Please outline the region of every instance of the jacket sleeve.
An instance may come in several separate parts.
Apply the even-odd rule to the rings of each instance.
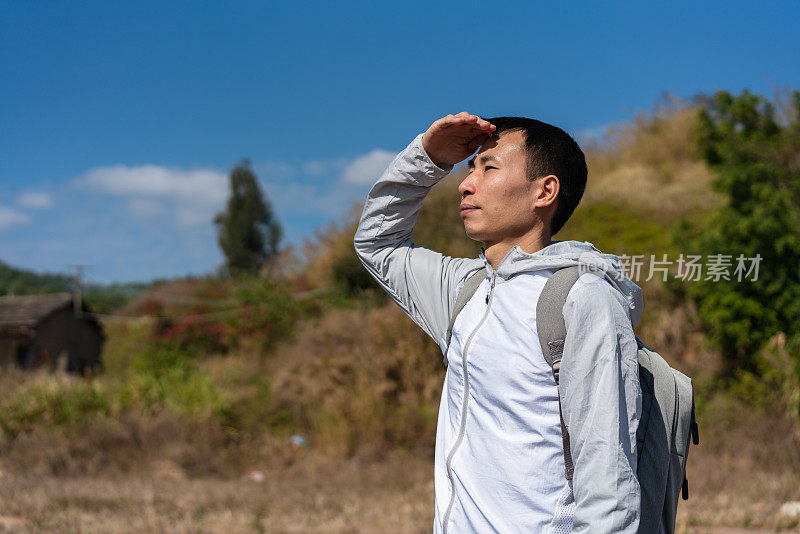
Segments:
[[[443,337],[446,332],[458,285],[466,276],[482,267],[482,261],[478,259],[452,258],[416,245],[411,240],[411,234],[423,201],[432,186],[447,175],[453,167],[441,168],[433,163],[423,149],[420,134],[407,148],[396,157],[369,192],[354,240],[356,252],[361,262],[381,286],[420,327],[443,347]]]
[[[641,391],[639,387],[637,345],[624,297],[602,278],[590,273],[582,276],[571,289],[563,310],[567,330],[560,374],[560,382],[563,417],[569,436],[574,469],[573,486],[575,501],[573,533],[637,533],[640,515],[640,488],[636,473],[636,432],[641,412]]]

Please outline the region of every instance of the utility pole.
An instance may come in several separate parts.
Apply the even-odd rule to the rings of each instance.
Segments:
[[[73,328],[72,353],[67,364],[67,371],[77,371],[83,373],[79,349],[80,324],[82,316],[82,279],[85,265],[75,265],[74,267],[76,270],[73,292],[73,309],[74,313]]]
[[[76,272],[73,293],[73,308],[75,313],[75,317],[78,318],[82,315],[82,278],[85,265],[75,265]]]

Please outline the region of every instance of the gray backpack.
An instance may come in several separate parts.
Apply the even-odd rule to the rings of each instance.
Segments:
[[[662,357],[642,344],[637,337],[640,385],[642,389],[642,412],[637,434],[637,475],[641,489],[641,517],[638,533],[674,533],[679,493],[688,500],[688,483],[685,473],[690,437],[695,445],[699,443],[698,427],[695,418],[693,390],[691,379],[668,365]],[[560,269],[548,279],[537,302],[537,328],[542,351],[553,372],[557,388],[559,383],[559,372],[566,331],[562,312],[568,293],[583,271],[579,266]],[[469,277],[458,295],[447,333],[447,346],[449,346],[456,317],[473,295],[486,275],[485,267]],[[561,424],[566,476],[568,480],[572,480],[573,470],[569,437],[562,418]]]

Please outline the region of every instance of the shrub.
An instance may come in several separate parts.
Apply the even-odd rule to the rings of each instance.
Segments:
[[[226,398],[214,384],[210,377],[197,368],[196,363],[191,355],[174,347],[162,344],[146,348],[133,360],[131,367],[133,373],[120,389],[118,395],[120,409],[135,408],[147,413],[154,413],[166,408],[178,415],[188,417],[199,417],[222,416],[226,414],[229,406]]]
[[[112,402],[111,397],[98,381],[67,377],[63,380],[50,377],[32,381],[30,385],[22,388],[11,398],[4,398],[0,404],[0,429],[5,435],[13,438],[40,425],[53,426],[67,426],[87,421],[97,415],[105,415],[110,412]]]
[[[225,321],[228,347],[235,346],[240,338],[248,337],[258,339],[264,351],[270,350],[278,342],[291,336],[296,322],[301,315],[301,308],[293,296],[278,283],[268,279],[258,278],[239,279],[233,293],[234,297],[243,307]]]
[[[153,337],[156,341],[168,344],[186,353],[197,354],[223,353],[228,350],[231,339],[231,334],[229,325],[219,323],[212,319],[205,317],[201,314],[183,315],[176,319],[163,318],[156,322],[154,326]]]
[[[794,112],[789,123],[779,124],[773,105],[763,97],[746,92],[736,98],[723,90],[703,101],[698,121],[697,140],[699,149],[718,176],[712,185],[725,197],[725,203],[697,228],[685,224],[676,237],[682,245],[701,255],[728,254],[735,261],[740,254],[747,258],[761,257],[758,278],[740,281],[734,275],[728,280],[705,279],[688,285],[687,292],[697,303],[699,314],[708,332],[710,341],[722,350],[729,375],[738,369],[760,374],[757,356],[766,341],[779,332],[791,333],[800,331],[800,164],[796,156],[800,149],[800,92],[794,92]]]

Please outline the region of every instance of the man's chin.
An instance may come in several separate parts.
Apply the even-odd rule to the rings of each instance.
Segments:
[[[475,241],[481,242],[485,242],[486,238],[485,233],[477,229],[472,226],[465,223],[465,234],[471,239]]]

